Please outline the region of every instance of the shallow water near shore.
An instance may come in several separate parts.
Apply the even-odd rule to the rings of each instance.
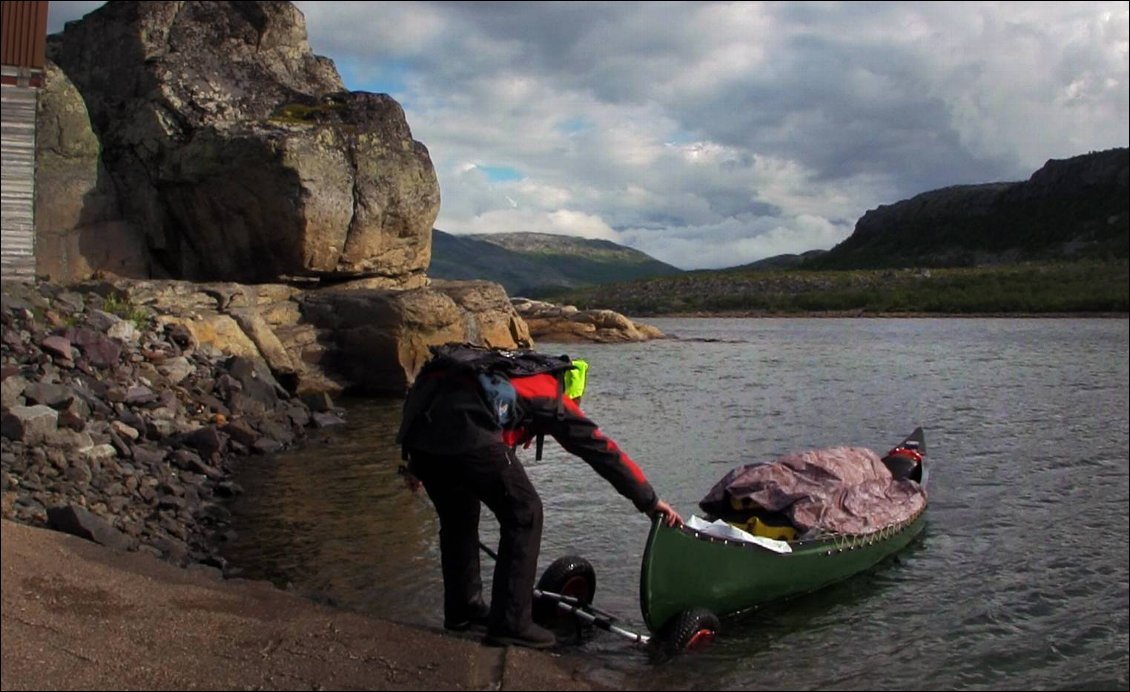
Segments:
[[[925,430],[932,471],[927,527],[919,541],[880,568],[806,597],[723,620],[722,635],[707,652],[656,664],[642,648],[610,632],[596,631],[563,652],[583,656],[592,679],[615,688],[650,689],[1127,689],[1130,660],[1130,446],[1127,319],[741,319],[646,319],[674,338],[634,345],[538,345],[543,350],[586,358],[592,368],[583,408],[641,465],[660,494],[687,516],[714,483],[732,467],[807,448],[848,444],[884,451],[920,424]],[[346,400],[349,424],[321,432],[300,450],[247,462],[238,479],[247,492],[232,505],[238,535],[225,555],[248,576],[270,579],[314,598],[375,616],[437,628],[442,622],[437,525],[427,497],[408,493],[395,471],[401,454],[393,440],[400,415],[400,400]],[[637,580],[649,523],[582,462],[547,441],[544,460],[521,455],[544,501],[546,518],[540,569],[567,553],[584,556],[597,570],[596,606],[620,617],[620,627],[647,634],[639,609]],[[480,530],[488,546],[498,534],[488,513]],[[483,556],[484,577],[490,578],[491,559]]]

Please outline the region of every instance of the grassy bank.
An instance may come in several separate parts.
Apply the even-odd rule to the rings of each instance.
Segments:
[[[649,316],[685,314],[751,314],[780,315],[826,313],[845,315],[895,314],[954,315],[993,314],[1052,314],[1125,313],[1130,309],[1130,270],[1126,259],[1115,260],[1021,264],[989,267],[880,270],[799,271],[793,270],[732,271],[699,271],[672,277],[597,286],[561,293],[545,298],[553,302],[571,304],[581,308],[605,308],[626,314]]]

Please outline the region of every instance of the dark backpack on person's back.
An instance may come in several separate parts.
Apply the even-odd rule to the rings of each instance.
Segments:
[[[563,415],[563,389],[564,373],[574,368],[569,356],[550,356],[527,349],[513,350],[498,350],[466,344],[446,344],[431,347],[432,356],[421,369],[406,397],[401,427],[396,440],[403,445],[412,426],[419,416],[429,417],[433,407],[439,404],[444,391],[443,383],[451,378],[475,383],[488,419],[499,429],[513,429],[529,423],[527,413],[522,408],[510,379],[544,373],[554,374],[558,383],[558,415]],[[543,435],[538,433],[536,458],[541,459]]]

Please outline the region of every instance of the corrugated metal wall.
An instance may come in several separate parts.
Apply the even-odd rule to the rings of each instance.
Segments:
[[[44,67],[47,19],[49,2],[44,1],[3,0],[0,4],[0,32],[0,62],[5,66],[24,67],[41,71]]]
[[[3,85],[0,88],[0,108],[2,112],[0,155],[0,275],[5,280],[29,280],[35,277],[34,237],[35,120],[37,96],[37,89]]]
[[[0,277],[4,280],[32,280],[35,273],[35,228],[34,221],[36,118],[38,87],[42,85],[45,53],[48,1],[32,2],[5,0],[0,5],[0,51],[3,60],[0,66],[0,202]]]

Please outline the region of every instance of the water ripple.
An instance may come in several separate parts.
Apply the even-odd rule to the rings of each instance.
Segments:
[[[584,408],[642,467],[660,493],[687,515],[716,480],[734,466],[812,447],[852,444],[883,450],[918,425],[925,426],[932,471],[927,526],[919,541],[877,569],[809,596],[724,619],[722,636],[708,652],[658,665],[622,639],[599,631],[576,647],[595,680],[621,689],[939,689],[1127,689],[1130,559],[1127,321],[1123,320],[840,320],[756,319],[748,320],[647,320],[678,339],[628,345],[542,345],[588,359],[593,369]],[[360,612],[435,626],[442,621],[436,521],[427,500],[404,491],[395,470],[400,454],[391,438],[398,422],[399,402],[348,401],[350,425],[299,451],[249,465],[242,480],[248,491],[233,508],[240,529],[229,558],[252,573]],[[644,631],[638,600],[639,569],[648,522],[583,463],[548,443],[544,461],[523,457],[545,504],[546,524],[540,567],[565,554],[580,554],[592,562],[598,574],[597,604],[633,631]],[[487,514],[480,527],[485,541],[493,541],[498,529]]]

